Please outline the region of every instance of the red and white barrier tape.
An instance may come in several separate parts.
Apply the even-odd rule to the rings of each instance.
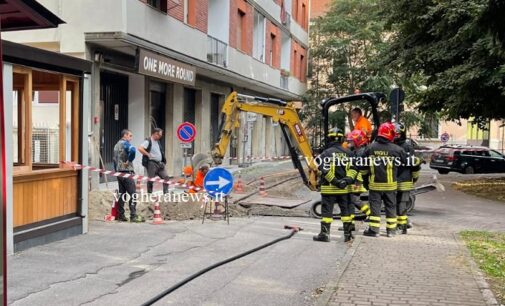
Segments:
[[[233,160],[238,160],[242,159],[249,160],[278,160],[291,159],[291,156],[287,155],[288,156],[277,156],[269,157],[271,156],[256,157],[248,156],[243,158],[233,157],[228,157],[228,159]]]
[[[111,176],[127,178],[131,178],[136,181],[136,180],[154,182],[158,182],[172,186],[176,188],[185,189],[189,189],[197,191],[205,191],[203,188],[192,186],[186,184],[182,184],[174,181],[166,180],[162,179],[158,177],[150,178],[149,177],[135,174],[131,174],[122,172],[117,172],[103,169],[90,166],[84,166],[74,162],[68,161],[63,161],[59,163],[61,163],[68,166],[73,168],[75,170],[88,170],[94,172],[100,173]]]

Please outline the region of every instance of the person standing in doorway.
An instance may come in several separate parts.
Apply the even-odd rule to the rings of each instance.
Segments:
[[[133,165],[132,163],[135,157],[136,153],[135,147],[130,144],[133,137],[133,135],[130,130],[124,129],[121,133],[121,139],[115,144],[113,155],[114,167],[114,171],[123,173],[130,176],[124,177],[117,177],[119,195],[118,206],[118,213],[119,211],[118,221],[129,221],[125,216],[124,203],[126,198],[128,198],[127,202],[129,203],[130,215],[130,222],[144,222],[144,219],[140,216],[136,214],[136,200],[137,198],[135,182],[131,177],[135,175]]]
[[[157,176],[164,180],[168,180],[173,178],[166,173],[165,166],[166,160],[161,146],[160,141],[163,135],[163,130],[160,128],[154,128],[151,133],[151,137],[146,139],[139,148],[139,152],[143,153],[142,164],[146,169],[149,178],[153,178]],[[153,188],[153,182],[147,182],[147,192],[152,194]],[[168,193],[168,184],[163,184],[163,191],[165,194]]]

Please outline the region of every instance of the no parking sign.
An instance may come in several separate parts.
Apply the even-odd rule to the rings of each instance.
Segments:
[[[450,135],[446,132],[444,132],[441,136],[440,138],[443,143],[449,142],[448,141],[450,137]]]
[[[183,143],[187,143],[191,142],[195,139],[196,135],[196,128],[192,123],[188,122],[183,122],[185,123],[180,124],[177,129],[177,136],[179,140]]]

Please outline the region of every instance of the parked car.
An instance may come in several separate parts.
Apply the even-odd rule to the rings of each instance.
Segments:
[[[409,138],[408,140],[410,141],[413,146],[415,151],[429,151],[433,150],[433,148],[428,146],[421,145],[413,139]]]
[[[485,147],[452,145],[445,145],[435,150],[431,157],[430,168],[435,169],[441,174],[446,174],[452,171],[466,174],[481,173],[496,173],[505,172],[505,156],[497,151]]]

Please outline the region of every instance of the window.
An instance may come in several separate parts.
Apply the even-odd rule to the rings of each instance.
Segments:
[[[497,158],[502,159],[505,157],[499,153],[495,151],[491,150],[490,152],[489,150],[490,156],[493,158]]]
[[[165,0],[147,0],[147,4],[154,8],[155,8],[165,13],[167,13],[167,1]]]
[[[184,22],[188,24],[194,26],[196,25],[196,5],[195,0],[184,0]]]
[[[244,32],[246,28],[245,23],[245,13],[240,10],[238,10],[238,14],[237,33],[237,38],[236,44],[237,42],[237,48],[242,51],[244,51],[245,47],[245,43],[244,41],[246,37],[245,32]]]
[[[475,154],[476,155],[478,156],[489,157],[490,155],[488,151],[484,151],[482,150],[480,151],[476,151]]]
[[[56,73],[28,69],[15,66],[13,72],[13,116],[14,120],[13,133],[14,148],[13,152],[14,158],[14,172],[26,172],[56,168],[60,168],[60,161],[78,161],[79,84],[78,79],[61,75]]]
[[[302,4],[302,14],[301,25],[305,30],[307,26],[307,16],[306,5],[304,4]]]
[[[296,65],[296,61],[298,57],[298,55],[297,50],[294,50],[293,62],[294,64],[293,71],[293,75],[294,77],[298,77],[298,65]]]
[[[264,62],[265,42],[265,17],[261,14],[256,11],[255,10],[254,17],[253,42],[253,57],[263,62]]]
[[[298,78],[302,81],[306,80],[305,79],[305,73],[304,56],[302,55],[300,55],[300,78]]]
[[[269,58],[269,63],[267,63],[271,66],[273,66],[274,49],[275,37],[275,36],[272,32],[270,35],[270,41]]]

